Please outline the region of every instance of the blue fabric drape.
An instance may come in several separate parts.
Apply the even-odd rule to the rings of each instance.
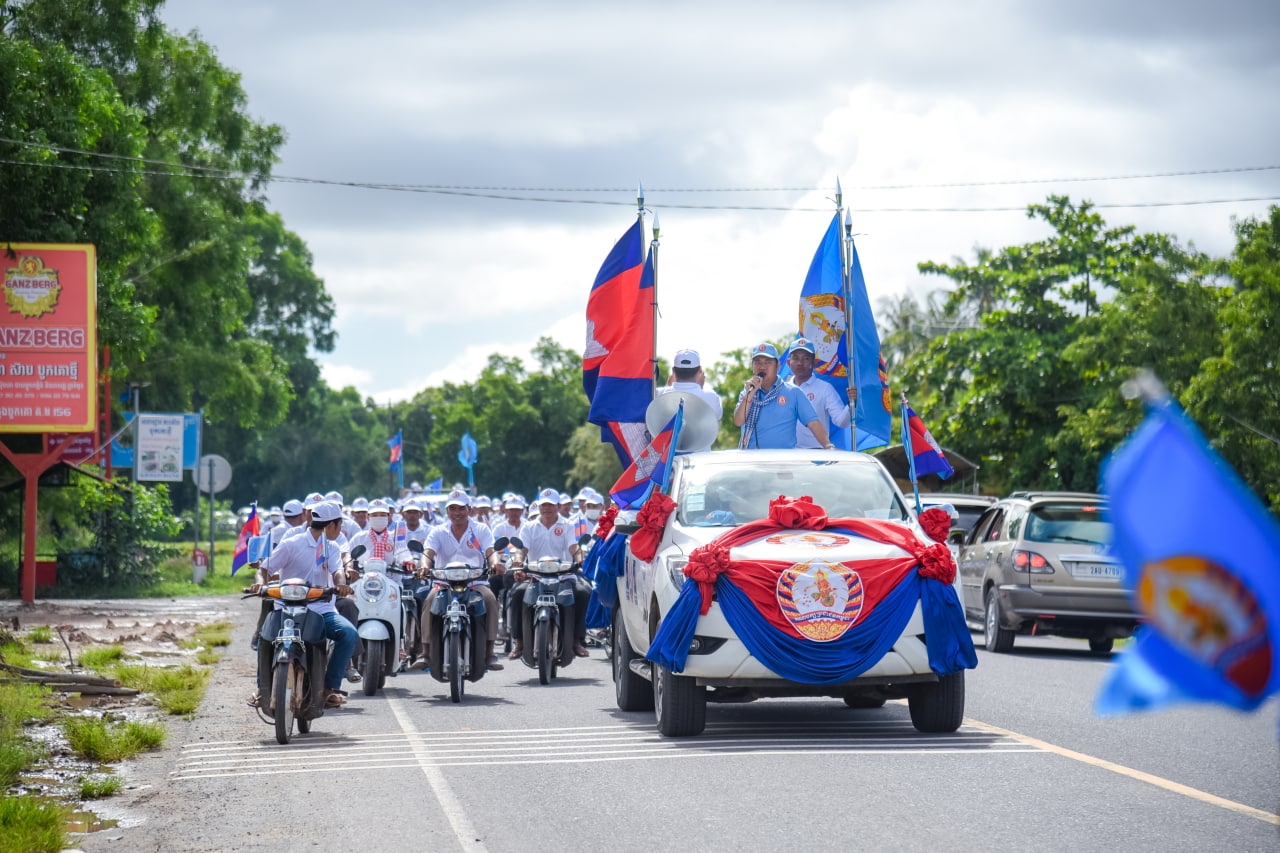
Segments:
[[[716,582],[717,599],[727,622],[754,657],[783,679],[808,684],[832,684],[849,680],[868,670],[890,650],[911,617],[916,601],[921,601],[930,667],[943,675],[976,666],[976,654],[953,586],[920,578],[914,569],[861,621],[837,640],[825,644],[797,638],[779,631],[762,616],[747,595],[723,575]],[[675,604],[664,617],[647,658],[677,673],[684,669],[698,619],[701,600],[697,583],[687,579]]]
[[[611,623],[611,611],[617,600],[616,579],[624,573],[627,536],[615,533],[593,547],[583,566],[583,575],[594,583],[586,614],[586,628],[597,629],[608,627]]]

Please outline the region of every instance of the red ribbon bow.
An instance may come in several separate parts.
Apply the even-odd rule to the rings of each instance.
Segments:
[[[604,512],[598,521],[595,534],[600,540],[606,539],[613,530],[615,519],[619,512],[619,507],[616,503],[610,505],[608,509]]]
[[[665,525],[676,504],[669,496],[655,491],[647,500],[637,515],[637,523],[641,526],[631,537],[630,541],[632,554],[638,559],[648,563],[653,560]]]
[[[695,549],[690,555],[688,563],[683,570],[686,577],[697,582],[701,597],[700,614],[705,615],[709,612],[715,583],[718,577],[730,568],[730,549],[719,544],[716,540]]]
[[[932,507],[920,513],[919,521],[926,534],[935,542],[944,544],[950,531],[950,516],[947,511],[939,507]]]
[[[770,501],[768,519],[781,527],[788,529],[820,530],[827,526],[828,518],[825,509],[814,503],[811,496],[802,496],[794,499],[784,496],[780,496]]]

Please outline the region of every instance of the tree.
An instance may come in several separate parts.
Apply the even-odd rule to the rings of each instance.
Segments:
[[[1222,331],[1220,348],[1205,360],[1185,395],[1188,409],[1227,460],[1275,513],[1280,513],[1280,407],[1280,364],[1277,357],[1276,334],[1280,327],[1280,207],[1272,206],[1266,219],[1250,218],[1235,224],[1237,242],[1231,258],[1215,267],[1230,278],[1232,288],[1221,303],[1217,318]]]

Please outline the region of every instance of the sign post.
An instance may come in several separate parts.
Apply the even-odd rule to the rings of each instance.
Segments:
[[[214,495],[227,487],[231,482],[232,470],[228,461],[222,456],[215,454],[208,454],[200,458],[196,471],[198,490],[209,493],[209,562],[213,560],[215,531],[214,522]]]
[[[88,244],[6,243],[7,252],[0,257],[3,280],[0,284],[0,433],[89,432],[97,422],[96,293],[96,249]],[[24,477],[24,534],[21,582],[23,602],[32,603],[35,596],[38,483],[40,475],[59,460],[64,445],[37,453],[15,453],[0,441],[0,451]]]

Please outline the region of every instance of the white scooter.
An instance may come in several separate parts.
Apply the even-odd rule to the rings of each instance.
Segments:
[[[352,585],[358,610],[357,632],[364,645],[362,688],[365,695],[371,696],[384,686],[387,675],[395,676],[400,671],[404,634],[403,591],[399,583],[388,573],[395,572],[405,574],[395,562],[390,565],[383,559],[371,559],[361,565],[359,558],[365,553],[364,546],[360,545],[351,552],[352,564],[361,575]]]

